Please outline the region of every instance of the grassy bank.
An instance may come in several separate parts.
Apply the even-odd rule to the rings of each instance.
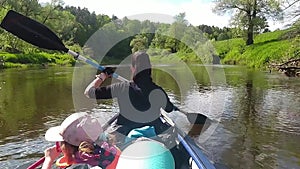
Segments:
[[[218,41],[213,43],[217,53],[220,57],[223,64],[230,64],[245,65],[249,67],[256,68],[266,68],[271,63],[280,63],[288,60],[292,58],[299,57],[295,55],[300,49],[299,41],[299,37],[295,37],[288,39],[282,37],[286,34],[288,30],[282,30],[280,31],[270,32],[262,34],[256,36],[254,40],[255,44],[248,46],[245,45],[245,41],[242,39],[234,39],[223,41]]]
[[[51,66],[55,65],[66,66],[72,66],[76,63],[72,56],[65,54],[56,53],[52,54],[46,53],[45,52],[30,54],[21,54],[23,53],[17,54],[8,53],[4,52],[0,52],[0,64],[2,68],[16,68],[16,67],[20,68],[38,66]]]
[[[293,58],[294,59],[300,57],[300,36],[288,37],[286,36],[289,30],[277,30],[279,31],[270,32],[257,35],[254,39],[254,45],[245,46],[245,39],[239,38],[221,41],[216,41],[210,42],[215,50],[216,54],[220,57],[222,64],[239,65],[243,65],[251,68],[260,69],[267,69],[271,63],[281,63]],[[184,53],[169,54],[151,55],[151,60],[153,63],[160,64],[168,63],[169,64],[176,63],[180,60],[185,62],[196,63],[212,63],[210,51],[214,51],[204,47],[201,52],[197,52],[201,55],[201,60],[193,53],[188,54]]]
[[[289,30],[281,30],[257,35],[254,40],[254,45],[245,46],[245,40],[240,38],[221,41],[213,41],[211,46],[205,44],[197,48],[199,48],[197,53],[204,56],[197,57],[195,53],[184,53],[182,52],[172,53],[165,51],[161,51],[154,49],[148,51],[151,57],[152,64],[175,64],[183,61],[189,63],[212,63],[211,51],[215,51],[220,58],[222,64],[243,65],[253,68],[260,69],[267,69],[270,63],[281,63],[293,58],[300,58],[300,35],[292,37],[286,38],[286,35]],[[71,55],[59,53],[51,53],[42,52],[31,54],[15,54],[0,52],[0,68],[22,67],[39,66],[51,66],[55,65],[66,66],[71,66],[75,65],[75,61]],[[104,57],[100,63],[104,65],[109,64],[117,64],[123,60],[121,59],[110,57]]]

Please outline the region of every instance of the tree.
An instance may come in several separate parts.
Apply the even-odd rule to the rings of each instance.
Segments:
[[[126,30],[124,31],[126,31],[132,35],[133,35],[137,34],[141,32],[141,22],[137,20],[129,20],[125,17],[123,20],[123,23]],[[125,22],[124,20],[125,18]]]
[[[162,23],[158,25],[157,29],[153,38],[150,46],[153,48],[160,49],[166,49],[165,45],[166,43],[167,37],[166,35],[170,26],[169,24]]]
[[[292,29],[289,30],[288,35],[290,37],[294,37],[299,36],[300,32],[300,0],[285,0],[283,7],[285,14],[289,19],[294,21],[291,26]]]
[[[284,0],[283,4],[281,5],[284,7],[282,7],[287,16],[293,18],[298,18],[299,20],[300,14],[300,0]]]
[[[169,27],[167,35],[169,35],[168,36],[165,42],[166,43],[165,46],[171,53],[175,53],[179,51],[180,49],[181,44],[181,40],[183,36],[188,23],[186,19],[185,18],[185,13],[181,13],[178,15],[174,16],[175,22]]]
[[[229,39],[229,38],[228,34],[224,33],[223,33],[219,34],[219,35],[217,39],[219,41],[225,40]]]
[[[186,17],[185,11],[184,13],[180,13],[174,17],[176,23],[177,22],[181,23],[187,25],[188,25],[188,21],[184,18]]]
[[[111,21],[109,17],[106,15],[96,15],[95,12],[90,13],[87,8],[73,7],[72,5],[71,7],[67,6],[66,8],[65,6],[65,10],[69,11],[75,16],[76,20],[76,29],[74,39],[74,41],[78,43],[82,46],[86,43],[87,40],[91,37],[93,33],[95,33],[98,29]]]
[[[254,31],[259,28],[259,29],[263,29],[266,27],[267,19],[282,19],[283,16],[281,6],[281,1],[273,0],[215,0],[216,5],[213,11],[219,14],[224,14],[227,12],[233,12],[232,20],[234,25],[239,27],[246,31],[246,45],[250,45],[254,43]]]
[[[21,1],[7,0],[1,0],[0,3],[1,9],[0,11],[1,19],[5,16],[9,9],[10,10],[14,10],[26,16],[37,20],[40,21],[38,17],[41,12],[41,6],[39,5],[37,0],[25,0]],[[0,35],[0,42],[1,40],[0,46],[2,50],[14,53],[25,52],[27,52],[31,50],[36,50],[37,48],[32,46],[32,45],[20,39],[8,32],[2,30],[1,28]]]
[[[26,16],[35,18],[35,16],[39,14],[41,7],[37,0],[24,0],[20,1],[10,0],[1,0],[0,3],[2,8],[12,9],[21,13]]]
[[[155,35],[156,29],[157,29],[155,23],[148,21],[150,20],[146,20],[141,22],[142,30],[141,28],[141,33],[143,33],[146,38],[147,36],[148,41],[147,39],[148,43],[147,45],[148,47],[150,46],[153,39]]]
[[[132,39],[130,43],[130,47],[132,47],[132,53],[133,53],[140,50],[144,50],[148,47],[147,44],[148,46],[148,41],[147,37],[140,34],[137,35],[133,38],[135,39]]]
[[[41,11],[42,11],[38,17],[41,22],[46,25],[58,35],[65,42],[74,40],[74,33],[76,29],[76,25],[75,16],[70,13],[69,11],[65,10],[62,9],[63,1],[59,0],[52,0],[51,3],[47,3],[42,9]]]

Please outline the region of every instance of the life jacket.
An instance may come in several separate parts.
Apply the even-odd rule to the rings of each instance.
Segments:
[[[113,160],[111,154],[109,151],[101,151],[104,153],[99,154],[99,158],[97,159],[88,160],[80,159],[76,153],[75,158],[76,159],[71,162],[68,162],[66,157],[64,156],[63,156],[56,161],[56,166],[60,168],[66,168],[72,166],[70,165],[79,164],[88,164],[92,166],[99,166],[104,169],[115,169],[119,159],[121,152],[121,150],[115,146],[113,146],[114,150],[115,148],[116,152],[113,156]],[[112,146],[110,147],[111,148],[112,148]],[[107,157],[109,158],[104,158]]]

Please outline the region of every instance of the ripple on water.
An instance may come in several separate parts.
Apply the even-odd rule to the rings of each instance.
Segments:
[[[0,168],[15,168],[20,165],[27,163],[29,162],[27,161],[33,161],[38,159],[43,156],[43,152],[46,147],[52,146],[53,143],[47,142],[44,141],[44,139],[43,135],[42,135],[37,138],[33,139],[29,139],[7,143],[0,146]]]

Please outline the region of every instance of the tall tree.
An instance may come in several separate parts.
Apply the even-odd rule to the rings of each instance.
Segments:
[[[187,25],[188,25],[188,21],[185,19],[186,15],[186,13],[184,12],[182,13],[180,13],[174,17],[176,23],[177,22],[181,23]]]
[[[137,35],[133,38],[135,39],[132,39],[130,43],[130,47],[132,47],[132,53],[133,53],[140,50],[145,50],[148,46],[148,41],[147,37],[140,34]]]
[[[9,10],[14,10],[22,14],[31,18],[39,20],[38,17],[41,12],[41,7],[37,0],[25,0],[21,1],[7,0],[0,0],[0,13],[1,17],[0,18],[3,18]],[[2,49],[12,53],[19,52],[25,52],[30,50],[28,49],[34,47],[30,44],[14,36],[8,32],[2,30],[0,32],[0,41],[1,41],[0,45]]]
[[[23,15],[35,18],[35,17],[40,11],[41,7],[37,0],[24,0],[20,1],[10,0],[1,0],[0,3],[1,7],[4,8],[8,9],[12,9],[18,12],[23,14]]]
[[[267,19],[282,19],[282,12],[281,5],[282,1],[276,0],[215,0],[216,7],[212,11],[219,14],[225,14],[226,12],[230,12],[233,14],[232,18],[233,22],[232,23],[246,31],[247,36],[246,37],[246,45],[250,45],[254,43],[254,31],[259,28],[264,29],[267,25]]]
[[[90,12],[87,8],[83,8],[71,6],[66,6],[64,9],[71,12],[71,14],[73,14],[75,16],[77,25],[76,24],[76,29],[75,34],[74,41],[78,43],[82,46],[86,43],[86,42],[92,35],[94,33],[101,27],[111,21],[109,17],[106,15],[96,15],[95,12],[90,13]]]
[[[185,18],[185,13],[180,13],[174,17],[175,21],[170,27],[168,30],[168,34],[167,32],[168,37],[166,40],[166,44],[165,44],[168,49],[169,49],[171,53],[175,53],[179,51],[180,49],[181,44],[181,40],[187,27],[188,23],[186,19]]]
[[[75,16],[73,15],[68,11],[63,9],[62,5],[65,3],[61,0],[52,0],[50,1],[52,2],[43,4],[43,7],[41,11],[40,15],[37,16],[39,21],[46,25],[58,35],[62,40],[66,42],[70,42],[70,45],[74,43],[70,41],[73,41],[74,37],[74,33],[76,29],[76,25]]]

